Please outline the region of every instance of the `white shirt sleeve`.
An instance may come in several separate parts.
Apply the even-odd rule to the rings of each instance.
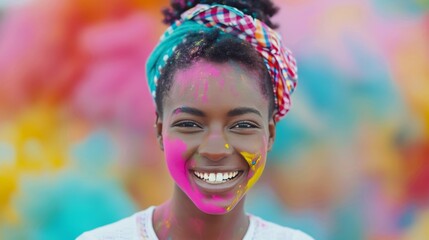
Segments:
[[[292,240],[313,240],[315,239],[306,234],[301,231],[297,230],[296,230],[294,235],[293,236]]]
[[[82,234],[75,239],[76,240],[97,240],[97,238],[89,233],[90,232],[86,232]]]

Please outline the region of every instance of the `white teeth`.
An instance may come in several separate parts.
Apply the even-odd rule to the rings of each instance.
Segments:
[[[210,173],[209,176],[209,180],[210,182],[214,182],[215,180],[215,174],[214,173]]]
[[[239,172],[237,171],[232,172],[228,172],[220,173],[221,172],[215,173],[209,173],[205,172],[205,173],[194,171],[195,176],[206,182],[213,184],[217,184],[229,181],[236,177],[237,176]]]

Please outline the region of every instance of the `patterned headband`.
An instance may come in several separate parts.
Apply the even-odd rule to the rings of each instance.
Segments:
[[[290,107],[290,96],[296,87],[297,81],[297,71],[296,62],[290,51],[282,46],[280,35],[264,23],[257,19],[245,14],[239,10],[230,6],[214,4],[214,5],[199,4],[194,7],[186,11],[181,15],[181,19],[172,24],[166,31],[162,37],[160,42],[149,58],[147,64],[147,71],[149,86],[153,96],[155,97],[155,91],[162,69],[165,65],[169,57],[173,55],[175,49],[182,41],[186,35],[197,30],[210,28],[214,27],[248,42],[260,53],[263,58],[272,80],[276,110],[275,120],[277,121],[287,113]]]

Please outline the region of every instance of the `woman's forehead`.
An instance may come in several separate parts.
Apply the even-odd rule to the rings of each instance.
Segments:
[[[236,107],[256,106],[266,108],[267,100],[262,94],[259,88],[258,75],[239,64],[230,62],[224,63],[215,63],[204,61],[200,61],[190,66],[189,68],[177,71],[173,79],[173,84],[166,99],[166,103],[171,106],[182,105],[205,105],[204,107],[222,108],[226,109]]]
[[[176,90],[186,90],[199,88],[202,84],[204,88],[218,88],[221,90],[226,90],[228,89],[235,92],[246,90],[256,91],[260,92],[258,88],[259,84],[258,75],[256,72],[252,71],[238,63],[231,61],[223,63],[215,63],[203,60],[195,63],[185,69],[178,70],[174,76],[172,88]]]

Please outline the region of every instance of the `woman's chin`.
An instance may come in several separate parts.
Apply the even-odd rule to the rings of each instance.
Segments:
[[[219,201],[219,199],[215,200],[211,199],[204,202],[194,202],[195,206],[201,211],[207,214],[214,215],[221,215],[226,214],[230,212],[235,208],[236,204],[233,203],[235,202],[227,201],[225,198],[225,201]]]
[[[227,209],[228,209],[228,206],[209,205],[207,205],[209,204],[198,204],[200,205],[196,205],[196,206],[198,209],[206,214],[213,215],[221,215],[225,214],[229,212]]]

